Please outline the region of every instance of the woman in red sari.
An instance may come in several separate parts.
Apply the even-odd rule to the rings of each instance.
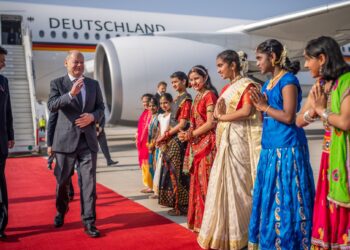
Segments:
[[[196,232],[199,232],[201,226],[204,209],[205,200],[208,186],[210,170],[212,166],[216,151],[215,142],[215,123],[213,115],[214,110],[217,99],[217,90],[212,86],[210,78],[206,69],[203,66],[199,65],[192,68],[188,74],[191,85],[197,93],[194,102],[192,106],[190,122],[190,129],[187,131],[179,134],[180,140],[185,141],[189,141],[187,152],[184,164],[184,168],[189,167],[191,176],[189,198],[188,217],[187,215],[188,227]],[[189,159],[191,154],[194,159]]]
[[[140,116],[138,123],[138,129],[136,135],[136,144],[138,152],[139,165],[142,171],[143,184],[146,188],[140,191],[143,193],[151,193],[153,185],[152,181],[152,177],[149,170],[149,159],[147,143],[148,137],[148,126],[150,122],[152,115],[148,108],[150,99],[153,96],[150,94],[144,94],[141,99],[143,106],[144,110]]]

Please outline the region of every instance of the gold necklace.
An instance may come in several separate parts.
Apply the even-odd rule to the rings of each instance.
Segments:
[[[239,75],[237,76],[232,80],[231,80],[230,84],[232,85],[233,84],[237,81],[243,77],[240,75]]]
[[[269,83],[267,87],[268,90],[272,89],[278,81],[276,80],[279,80],[286,72],[285,70],[281,70],[276,76],[271,79],[270,79]]]

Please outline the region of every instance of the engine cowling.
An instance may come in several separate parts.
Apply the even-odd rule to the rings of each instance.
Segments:
[[[224,50],[224,48],[216,45],[208,44],[184,39],[168,37],[144,36],[139,36],[135,37],[127,37],[115,38],[102,42],[97,46],[95,56],[95,77],[100,83],[106,107],[106,114],[107,122],[114,124],[122,122],[136,122],[142,110],[140,102],[140,97],[146,93],[155,93],[157,83],[162,80],[169,82],[169,77],[173,72],[181,70],[187,73],[192,66],[199,64],[204,65],[208,70],[214,84],[220,91],[225,82],[219,76],[216,71],[215,61],[217,54]],[[171,86],[168,86],[168,92],[174,93]]]

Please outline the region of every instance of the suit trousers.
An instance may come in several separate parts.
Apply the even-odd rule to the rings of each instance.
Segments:
[[[96,152],[92,152],[88,146],[84,133],[81,133],[76,151],[72,153],[64,153],[56,152],[56,165],[54,173],[55,173],[57,183],[56,190],[56,208],[59,213],[63,214],[67,213],[69,200],[68,195],[68,191],[71,177],[74,173],[74,166],[77,161],[79,170],[77,171],[79,182],[80,192],[81,214],[82,220],[85,225],[90,224],[95,222],[96,216],[95,205],[96,207],[96,168],[97,154]]]
[[[6,182],[5,173],[5,165],[7,157],[8,156],[4,155],[0,152],[0,232],[4,232],[8,222],[8,198]]]

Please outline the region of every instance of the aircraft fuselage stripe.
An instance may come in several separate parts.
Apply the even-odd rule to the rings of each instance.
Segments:
[[[35,51],[61,51],[78,50],[82,52],[95,52],[96,46],[96,44],[81,44],[65,43],[61,43],[41,42],[33,42],[32,45],[32,49]]]

